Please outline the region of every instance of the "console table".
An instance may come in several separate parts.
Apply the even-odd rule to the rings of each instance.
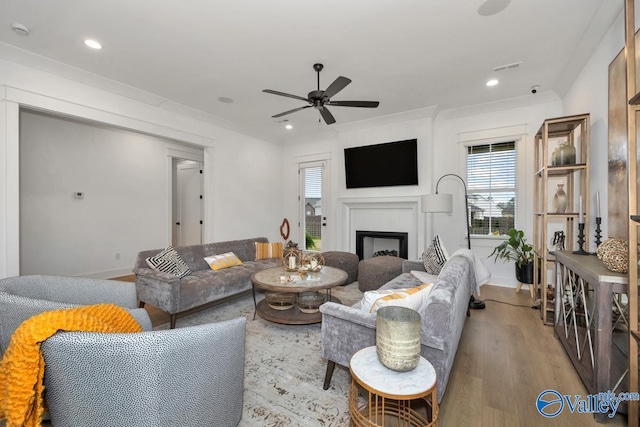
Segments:
[[[554,331],[565,349],[582,381],[590,394],[594,394],[610,390],[616,392],[627,391],[628,337],[627,307],[622,300],[622,295],[628,292],[628,276],[608,270],[595,255],[576,255],[568,251],[556,251],[556,262],[555,316]],[[606,420],[606,414],[595,414],[596,421],[602,422]],[[620,409],[626,410],[626,405],[622,404]]]

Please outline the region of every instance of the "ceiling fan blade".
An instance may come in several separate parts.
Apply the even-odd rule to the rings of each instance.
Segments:
[[[345,88],[349,84],[351,83],[351,80],[342,76],[340,76],[325,90],[324,95],[325,97],[330,98]]]
[[[287,111],[280,113],[276,115],[272,116],[272,118],[278,118],[304,109],[312,107],[310,106],[312,105],[308,105],[306,106],[300,107]]]
[[[328,125],[332,124],[336,122],[335,118],[333,116],[326,107],[322,106],[319,110],[322,117],[326,123]]]
[[[373,108],[376,108],[380,105],[378,101],[330,101],[326,104],[333,106],[352,107]]]
[[[295,95],[285,93],[268,89],[264,89],[263,92],[276,95],[287,97],[308,102],[310,101],[306,98]]]

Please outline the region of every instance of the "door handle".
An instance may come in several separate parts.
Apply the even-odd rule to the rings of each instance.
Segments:
[[[176,222],[175,225],[180,225],[180,222]]]
[[[322,226],[326,226],[326,223],[322,223]]]

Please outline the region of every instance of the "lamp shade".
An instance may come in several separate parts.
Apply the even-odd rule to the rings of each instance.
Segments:
[[[434,213],[443,212],[448,213],[452,212],[453,199],[452,194],[427,194],[422,196],[422,212]]]

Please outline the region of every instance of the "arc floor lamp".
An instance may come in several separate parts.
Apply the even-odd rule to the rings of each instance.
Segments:
[[[450,177],[454,177],[461,181],[464,188],[465,214],[467,241],[468,249],[471,250],[470,239],[469,210],[468,203],[468,194],[466,184],[462,177],[456,174],[450,173],[444,175],[437,180],[435,194],[426,194],[422,196],[422,211],[426,213],[451,213],[453,210],[453,195],[445,193],[443,194],[438,193],[438,187],[443,178]],[[473,309],[482,309],[486,307],[484,301],[475,299],[471,294],[469,307]]]

